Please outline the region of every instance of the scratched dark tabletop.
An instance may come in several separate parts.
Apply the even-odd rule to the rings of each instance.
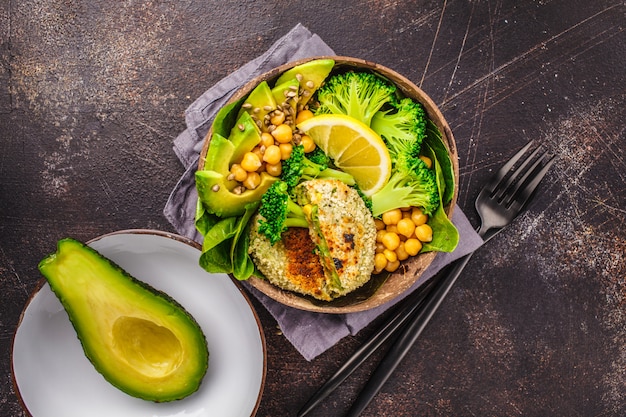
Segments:
[[[369,407],[365,416],[626,416],[626,164],[624,155],[626,111],[626,7],[623,0],[373,1],[179,1],[28,0],[0,2],[0,416],[23,416],[11,379],[11,343],[21,311],[40,277],[36,267],[40,259],[54,250],[57,239],[70,236],[85,240],[119,229],[148,228],[174,232],[161,211],[183,168],[172,150],[172,140],[185,128],[183,111],[210,86],[268,48],[299,22],[326,41],[337,53],[379,62],[407,76],[431,96],[450,123],[458,147],[460,170],[460,206],[474,225],[478,221],[472,205],[479,189],[493,171],[531,138],[543,143],[559,157],[527,212],[510,228],[478,251],[415,347]],[[379,324],[380,319],[354,337],[347,338],[311,362],[306,362],[280,333],[272,317],[255,301],[267,339],[268,371],[258,416],[291,416]],[[345,412],[380,357],[379,353],[311,415],[338,416]]]

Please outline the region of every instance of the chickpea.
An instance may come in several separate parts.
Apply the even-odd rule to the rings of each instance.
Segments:
[[[261,160],[257,154],[252,152],[247,152],[243,157],[240,166],[248,172],[254,172],[260,168],[262,164]]]
[[[400,243],[400,239],[397,233],[391,232],[385,232],[384,236],[382,236],[382,240],[381,241],[386,248],[393,251],[394,250],[398,247]]]
[[[415,238],[411,238],[404,242],[404,250],[411,256],[415,256],[420,252],[422,248],[422,243],[417,239]]]
[[[405,242],[401,242],[398,247],[395,251],[398,260],[403,261],[409,258],[410,255],[406,252],[405,246]]]
[[[413,222],[411,218],[402,218],[397,224],[397,229],[398,233],[408,238],[412,236],[415,230],[416,226],[414,222]]]
[[[385,268],[386,271],[390,272],[394,272],[398,269],[400,265],[400,261],[396,260],[395,262],[388,262],[386,267]]]
[[[283,160],[287,160],[291,155],[291,153],[293,149],[293,145],[290,143],[281,143],[278,145],[281,152],[281,159]]]
[[[263,148],[259,145],[254,148],[253,148],[251,152],[255,154],[259,159],[261,161],[263,160],[263,156],[265,149],[266,148]]]
[[[270,146],[274,145],[274,138],[271,134],[267,132],[263,132],[261,135],[261,141],[259,145],[264,147],[267,148]]]
[[[382,242],[376,242],[376,246],[375,253],[382,253],[386,249]]]
[[[379,242],[383,243],[383,239],[386,234],[387,233],[385,229],[380,229],[382,230],[378,230],[376,234],[376,241]]]
[[[297,113],[296,120],[295,119],[296,124],[298,124],[307,119],[314,117],[314,115],[311,110],[305,109]]]
[[[426,223],[428,221],[428,217],[421,209],[416,207],[412,210],[411,214],[411,218],[416,226],[419,226]]]
[[[432,229],[428,224],[423,224],[421,225],[416,227],[415,230],[415,234],[416,238],[420,240],[422,242],[428,242],[432,241],[433,234]]]
[[[316,145],[312,139],[307,135],[302,135],[300,144],[301,143],[303,147],[304,152],[307,153],[311,152],[316,149]]]
[[[248,189],[253,190],[257,188],[259,186],[260,182],[260,175],[256,172],[249,172],[247,178],[243,182],[244,187]]]
[[[281,152],[279,146],[273,144],[268,147],[265,150],[263,157],[263,161],[267,163],[268,164],[276,164],[280,163],[281,159]]]
[[[385,225],[383,221],[379,219],[376,219],[374,220],[376,228],[377,231],[386,229],[385,228]]]
[[[231,167],[230,172],[233,176],[234,181],[242,182],[247,178],[248,174],[249,173],[238,164],[233,164]]]
[[[394,262],[398,260],[398,258],[396,252],[392,250],[386,249],[383,252],[384,255],[388,261],[389,262]]]
[[[285,120],[285,113],[279,110],[276,110],[271,114],[270,119],[270,123],[277,126],[283,124]]]
[[[275,164],[271,164],[267,163],[265,168],[267,173],[273,177],[277,177],[281,175],[282,171],[282,165],[280,162]]]
[[[387,259],[383,253],[378,253],[375,255],[374,264],[374,268],[376,272],[380,272],[385,269],[388,263]]]
[[[277,125],[275,129],[271,133],[275,140],[280,143],[288,143],[292,141],[293,135],[293,131],[289,125],[282,123],[284,124]]]
[[[432,161],[429,157],[422,155],[420,155],[419,158],[420,159],[424,162],[426,166],[430,169],[432,168]]]
[[[402,213],[400,209],[393,209],[382,214],[382,218],[383,222],[387,225],[394,225],[398,223],[398,222],[402,217]]]
[[[397,225],[393,224],[394,225],[388,225],[386,228],[387,231],[389,232],[398,233]]]

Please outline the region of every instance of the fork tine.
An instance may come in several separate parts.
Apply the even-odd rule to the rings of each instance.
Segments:
[[[542,154],[539,158],[537,158],[530,168],[525,167],[536,157],[542,147],[538,147],[516,170],[509,179],[507,188],[501,192],[506,192],[506,196],[502,197],[501,198],[503,204],[508,207],[518,194],[518,190],[522,187],[530,176],[535,173],[535,171],[542,162],[543,158],[547,155],[547,151]],[[516,178],[522,173],[523,173],[522,177],[516,181]]]
[[[496,198],[500,203],[503,199],[505,194],[510,195],[515,194],[516,188],[512,193],[509,188],[515,184],[521,184],[525,179],[528,175],[528,173],[533,171],[536,167],[536,163],[531,169],[527,169],[527,165],[536,157],[540,150],[540,147],[537,147],[511,174],[507,179],[501,182],[497,192],[494,192],[493,198]],[[517,177],[522,173],[527,174],[520,180],[516,182]]]
[[[529,170],[525,176],[524,182],[528,176],[536,170],[536,169],[543,161],[547,156],[548,159],[540,170],[534,174],[532,179],[520,191],[516,191],[510,204],[511,207],[517,210],[521,210],[528,201],[540,183],[555,160],[555,155],[549,156],[547,151],[536,162],[531,170]],[[521,180],[519,187],[523,183]]]
[[[532,140],[526,145],[505,164],[500,168],[492,178],[489,184],[489,190],[492,194],[498,187],[498,186],[506,175],[523,155],[532,145],[535,142]]]
[[[491,238],[503,227],[511,222],[519,213],[530,198],[552,163],[554,156],[550,157],[547,151],[537,157],[541,150],[541,145],[534,149],[529,156],[520,162],[523,156],[536,141],[531,140],[507,162],[497,172],[488,183],[480,192],[475,202],[476,209],[481,219],[479,234],[486,236],[488,231],[497,230],[486,239]]]

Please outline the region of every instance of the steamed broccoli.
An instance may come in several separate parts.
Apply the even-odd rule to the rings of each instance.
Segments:
[[[329,167],[330,160],[323,152],[315,153],[311,153],[312,160],[307,157],[304,152],[304,148],[301,144],[293,147],[290,157],[282,163],[282,167],[281,180],[286,183],[290,190],[294,187],[303,179],[305,180],[317,178],[337,179],[349,185],[355,185],[354,178],[348,173]]]
[[[426,128],[426,114],[421,104],[409,98],[404,98],[391,104],[391,108],[379,111],[373,115],[371,124],[371,128],[383,138],[388,148],[393,161],[395,162],[401,158],[413,159],[418,157],[420,153],[421,144],[425,136]]]
[[[432,214],[438,207],[439,203],[439,197],[435,173],[426,164],[423,160],[416,158],[410,162],[404,160],[402,164],[397,165],[386,185],[379,191],[372,195],[372,214],[377,217],[387,211],[398,208],[409,207],[422,207],[424,213],[428,215]]]
[[[317,92],[317,105],[314,109],[315,114],[345,114],[358,120],[369,126],[374,115],[378,111],[386,104],[394,101],[397,87],[374,73],[349,71],[331,76]]]
[[[327,168],[331,165],[332,161],[324,152],[321,148],[317,147],[312,151],[305,155],[312,163],[319,165],[322,167]]]
[[[269,189],[263,194],[259,210],[259,214],[264,218],[259,220],[259,232],[266,236],[270,241],[272,245],[281,239],[282,233],[290,227],[310,227],[303,209],[293,201],[288,193],[288,186],[286,182],[282,181],[277,181],[271,185]]]

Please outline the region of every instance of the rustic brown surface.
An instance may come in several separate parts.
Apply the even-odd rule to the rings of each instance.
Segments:
[[[26,0],[0,2],[0,294],[0,416],[23,416],[11,382],[10,355],[12,338],[22,308],[40,277],[36,267],[40,259],[54,250],[56,240],[67,235],[86,240],[111,231],[129,228],[172,229],[160,212],[183,169],[171,149],[172,141],[184,128],[184,109],[211,85],[260,53],[299,22],[321,36],[337,53],[375,61],[396,70],[423,88],[440,107],[454,132],[460,158],[460,205],[474,224],[473,198],[488,176],[530,138],[545,143],[559,158],[528,212],[508,230],[478,252],[416,346],[366,412],[367,416],[425,415],[626,416],[626,232],[624,228],[626,209],[624,145],[626,38],[624,34],[626,8],[622,0],[463,1],[459,0],[258,2]],[[255,302],[268,339],[268,376],[259,416],[293,416],[309,396],[376,327],[376,323],[310,362],[305,362],[276,329],[274,320]],[[339,415],[347,409],[375,363],[371,360],[312,415]]]

